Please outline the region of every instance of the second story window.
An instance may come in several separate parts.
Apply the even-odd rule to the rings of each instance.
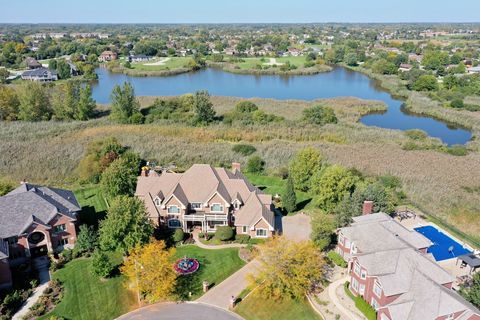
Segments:
[[[66,231],[66,226],[65,224],[61,224],[61,225],[54,226],[54,233],[58,233]]]
[[[360,276],[361,267],[360,266],[357,261],[356,263],[355,261],[354,268],[354,273],[358,276]]]
[[[366,270],[361,270],[361,279],[366,279],[366,275],[367,276]]]
[[[174,205],[170,206],[169,206],[167,210],[169,214],[179,214],[180,212],[180,208],[178,206]]]
[[[375,281],[373,290],[375,294],[377,297],[381,298],[382,290],[381,284],[376,280]]]
[[[223,212],[223,208],[224,209],[222,205],[217,203],[211,205],[211,212]]]

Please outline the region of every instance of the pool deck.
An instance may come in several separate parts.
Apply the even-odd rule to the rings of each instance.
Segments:
[[[418,227],[423,226],[430,225],[434,227],[447,235],[459,243],[459,244],[464,245],[469,248],[473,250],[469,245],[455,237],[438,226],[417,216],[416,218],[403,219],[402,221],[397,217],[394,219],[402,225],[409,230],[413,230]],[[460,261],[457,265],[457,258],[453,258],[441,261],[436,261],[438,265],[439,265],[452,275],[453,277],[457,278],[461,276],[469,275],[469,268],[460,268]],[[454,288],[458,290],[458,284],[456,280],[454,283]]]

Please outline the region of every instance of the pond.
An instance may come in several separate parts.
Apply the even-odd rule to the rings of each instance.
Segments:
[[[246,75],[234,74],[211,68],[192,73],[188,73],[166,77],[133,77],[122,74],[114,74],[103,68],[96,69],[99,79],[92,89],[94,99],[100,103],[108,103],[110,99],[110,93],[115,85],[128,81],[133,85],[137,96],[171,96],[194,92],[198,90],[208,90],[212,95],[223,96],[231,96],[247,98],[257,97],[262,98],[312,100],[320,98],[330,98],[342,96],[352,96],[364,99],[371,99],[383,101],[387,104],[388,110],[381,114],[372,114],[362,117],[361,122],[366,125],[399,130],[419,129],[427,132],[430,136],[439,138],[448,145],[459,144],[464,144],[471,139],[471,132],[432,118],[409,114],[402,107],[403,101],[394,98],[388,93],[377,86],[374,80],[362,74],[339,67],[330,72],[304,76]]]

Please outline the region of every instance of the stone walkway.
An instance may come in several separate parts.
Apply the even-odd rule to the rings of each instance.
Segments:
[[[231,296],[238,297],[241,292],[248,286],[248,274],[256,274],[260,265],[259,260],[253,260],[247,264],[242,268],[226,279],[219,284],[216,285],[196,301],[228,310],[230,306]]]

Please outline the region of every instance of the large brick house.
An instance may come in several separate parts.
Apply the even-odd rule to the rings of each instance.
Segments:
[[[45,255],[50,252],[56,252],[73,247],[76,241],[76,228],[77,214],[81,209],[72,191],[23,183],[22,185],[4,196],[0,197],[0,288],[11,286],[11,278],[10,267],[24,262],[29,258],[34,258]]]
[[[205,232],[214,232],[217,226],[235,226],[237,234],[244,234],[259,238],[271,237],[275,231],[275,219],[272,202],[272,196],[264,193],[250,183],[240,171],[240,165],[235,163],[231,171],[223,168],[215,168],[206,164],[196,164],[183,173],[172,173],[166,172],[159,175],[153,171],[143,171],[137,182],[136,195],[144,201],[150,218],[156,225],[162,225],[172,228],[182,228],[187,231],[194,227],[199,227]]]
[[[339,229],[337,251],[348,263],[348,271],[350,275],[350,289],[354,295],[361,296],[377,310],[377,320],[414,320],[419,319],[446,320],[461,319],[476,320],[480,319],[480,311],[466,301],[452,289],[454,278],[435,262],[431,254],[427,253],[427,249],[432,243],[417,232],[409,230],[404,227],[385,213],[367,214],[353,218],[354,222],[348,227]]]

